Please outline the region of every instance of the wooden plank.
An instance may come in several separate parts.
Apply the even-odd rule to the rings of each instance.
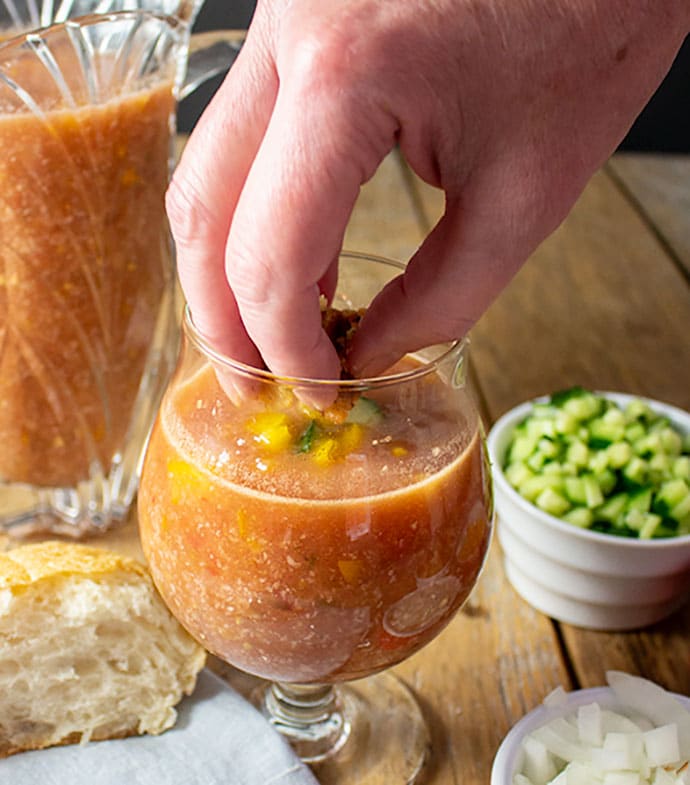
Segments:
[[[605,684],[605,670],[621,670],[648,678],[677,693],[690,696],[690,604],[674,615],[646,630],[615,635],[578,629],[562,624],[562,634],[568,650],[575,665],[581,685],[585,687]]]
[[[413,197],[396,157],[394,153],[385,159],[372,179],[362,187],[344,238],[344,249],[373,253],[406,262],[421,242],[423,233],[414,208]]]
[[[606,168],[627,192],[642,213],[653,226],[678,261],[690,275],[690,179],[690,156],[650,154],[621,153],[613,157]]]

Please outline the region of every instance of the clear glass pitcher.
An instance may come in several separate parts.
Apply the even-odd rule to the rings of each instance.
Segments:
[[[0,0],[0,38],[9,37],[15,34],[39,28],[44,28],[74,18],[97,13],[104,14],[125,11],[141,10],[177,17],[191,25],[205,0]]]
[[[136,11],[87,16],[0,43],[0,371],[0,528],[17,535],[42,530],[79,535],[104,529],[127,514],[137,487],[141,458],[158,402],[176,356],[178,334],[172,249],[164,208],[164,196],[173,160],[176,100],[218,68],[213,58],[201,62],[207,70],[190,69],[184,82],[189,34],[188,24],[178,18]]]

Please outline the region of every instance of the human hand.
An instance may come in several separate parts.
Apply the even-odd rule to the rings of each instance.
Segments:
[[[613,151],[669,67],[690,25],[688,5],[680,0],[632,4],[624,0],[432,0],[342,0],[260,0],[243,51],[190,138],[168,194],[168,213],[177,247],[180,278],[197,327],[216,348],[239,360],[289,376],[335,377],[340,369],[334,350],[320,326],[319,292],[332,293],[343,235],[359,190],[396,142],[417,176],[446,192],[446,212],[399,278],[389,284],[372,303],[355,342],[351,362],[358,374],[378,374],[407,351],[464,335],[540,242],[560,224],[592,174]]]

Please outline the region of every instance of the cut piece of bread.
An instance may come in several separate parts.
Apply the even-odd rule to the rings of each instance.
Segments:
[[[26,750],[76,742],[161,732],[175,724],[175,706],[184,694],[191,694],[205,659],[205,651],[184,631],[161,600],[146,569],[139,563],[106,550],[73,543],[47,542],[21,546],[0,555],[0,757]]]

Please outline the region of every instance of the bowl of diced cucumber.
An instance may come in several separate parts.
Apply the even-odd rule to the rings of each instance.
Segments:
[[[507,577],[519,594],[537,609],[560,621],[592,629],[623,630],[639,628],[656,622],[678,609],[690,597],[690,414],[678,408],[653,400],[620,393],[591,391],[576,387],[522,404],[503,415],[491,429],[487,441],[492,464],[499,535]]]

